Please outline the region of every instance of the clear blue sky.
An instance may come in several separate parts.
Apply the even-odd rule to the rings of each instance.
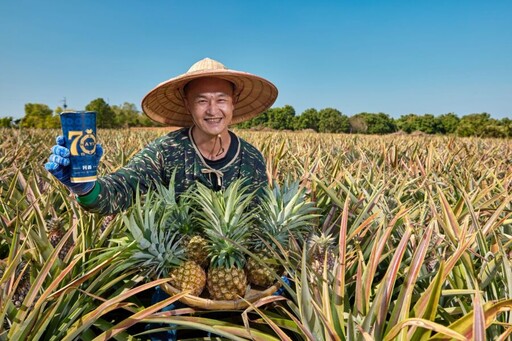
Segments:
[[[66,96],[69,108],[82,109],[92,100],[100,97],[112,104],[135,103],[139,109],[142,97],[158,83],[184,72],[197,60],[207,57],[219,60],[228,67],[257,74],[274,82],[281,92],[274,106],[292,105],[298,114],[311,107],[318,109],[333,107],[349,116],[362,112],[384,112],[396,118],[408,113],[440,115],[451,111],[461,116],[471,113],[489,112],[495,118],[512,117],[512,0],[343,1],[298,1],[256,0],[204,1],[96,0],[82,1],[0,0],[0,116],[23,117],[25,103],[44,103],[54,110]]]

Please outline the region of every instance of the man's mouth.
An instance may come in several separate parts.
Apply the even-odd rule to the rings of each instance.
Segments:
[[[205,118],[205,121],[213,123],[219,123],[222,119],[222,117],[215,117],[213,118]]]

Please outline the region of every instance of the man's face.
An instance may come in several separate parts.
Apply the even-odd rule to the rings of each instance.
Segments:
[[[228,127],[231,122],[234,110],[233,85],[228,81],[216,78],[199,78],[188,83],[185,89],[185,105],[192,116],[197,128],[202,133],[212,137],[227,131]]]

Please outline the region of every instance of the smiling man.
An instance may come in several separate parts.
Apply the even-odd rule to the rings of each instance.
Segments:
[[[185,73],[161,83],[148,93],[142,100],[142,108],[145,114],[155,121],[170,126],[182,128],[159,138],[152,142],[132,158],[127,165],[115,172],[101,177],[93,182],[74,184],[70,182],[69,150],[64,147],[62,138],[57,138],[57,146],[52,147],[52,153],[45,168],[77,195],[78,202],[87,210],[104,214],[117,213],[130,207],[135,197],[137,189],[144,193],[158,185],[168,186],[175,173],[175,190],[178,195],[198,181],[213,189],[218,190],[225,188],[236,179],[243,178],[249,182],[253,191],[268,185],[265,162],[260,152],[253,146],[237,136],[227,128],[231,125],[251,119],[269,108],[277,98],[277,88],[267,80],[249,73],[228,69],[220,62],[207,58],[196,63]],[[99,155],[103,150],[98,145]]]

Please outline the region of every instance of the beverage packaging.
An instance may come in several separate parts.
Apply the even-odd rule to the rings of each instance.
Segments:
[[[71,178],[71,182],[76,183],[80,183],[93,181],[97,179],[96,140],[96,112],[88,111],[65,111],[60,114],[60,119],[66,147],[70,150]]]

